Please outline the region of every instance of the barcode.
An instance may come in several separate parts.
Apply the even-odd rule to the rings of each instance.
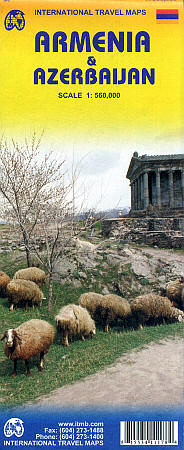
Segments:
[[[120,445],[144,445],[148,444],[155,445],[178,445],[178,421],[120,421]]]

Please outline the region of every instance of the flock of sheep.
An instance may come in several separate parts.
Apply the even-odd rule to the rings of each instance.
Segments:
[[[108,332],[109,326],[119,319],[124,323],[132,318],[135,320],[138,327],[142,328],[144,324],[151,324],[184,320],[184,278],[169,283],[166,290],[166,298],[155,294],[148,294],[137,297],[129,302],[125,299],[115,294],[103,295],[92,292],[82,294],[79,299],[79,305],[73,304],[69,304],[61,308],[55,318],[55,323],[56,329],[60,335],[62,344],[68,347],[70,342],[76,336],[81,337],[84,341],[86,336],[91,337],[96,334],[96,321],[100,321],[103,326],[105,331]],[[33,319],[23,323],[16,328],[5,331],[0,340],[6,339],[4,351],[7,357],[14,361],[14,367],[13,376],[16,376],[16,372],[17,360],[24,360],[27,370],[27,375],[30,375],[29,362],[30,358],[40,354],[39,370],[43,370],[44,354],[48,352],[50,346],[53,342],[54,336],[54,327],[44,320]],[[9,301],[11,311],[20,304],[25,306],[37,304],[41,306],[44,298],[41,288],[45,282],[46,278],[45,272],[38,268],[32,267],[17,271],[12,280],[5,272],[0,272],[0,296],[7,296]]]

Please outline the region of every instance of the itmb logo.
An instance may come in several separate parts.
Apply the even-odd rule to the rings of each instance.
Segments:
[[[18,10],[11,10],[6,16],[4,24],[5,24],[5,29],[9,31],[14,29],[15,28],[19,31],[23,30],[25,26],[25,23],[24,14],[22,11]]]
[[[7,438],[10,437],[15,434],[15,436],[20,437],[23,435],[24,431],[23,421],[21,419],[17,418],[11,418],[5,423],[4,428],[4,434]]]

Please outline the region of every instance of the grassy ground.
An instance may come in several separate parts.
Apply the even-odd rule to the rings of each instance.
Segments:
[[[16,378],[12,378],[11,374],[13,370],[13,362],[7,359],[3,351],[4,342],[0,343],[0,403],[2,407],[19,405],[36,398],[66,384],[74,382],[86,376],[94,373],[108,365],[113,363],[117,357],[130,350],[143,347],[151,342],[175,336],[184,337],[184,324],[177,324],[163,325],[155,327],[146,327],[142,330],[137,330],[123,329],[119,327],[115,327],[107,334],[98,328],[97,334],[92,340],[88,339],[84,342],[77,340],[71,344],[69,348],[63,347],[60,343],[58,336],[56,334],[54,342],[45,358],[45,365],[44,372],[40,373],[37,368],[38,358],[33,359],[30,364],[31,372],[31,377],[27,377],[24,362],[18,360],[18,373]],[[28,310],[17,308],[14,312],[9,312],[7,299],[0,299],[0,335],[7,329],[16,327],[21,323],[32,318],[38,318],[47,320],[54,325],[54,317],[60,307],[67,303],[77,303],[80,294],[85,291],[85,287],[76,289],[69,285],[62,286],[58,283],[54,283],[53,308],[51,314],[47,310],[47,301],[44,302],[42,308],[36,307]],[[20,267],[24,267],[24,261],[0,255],[0,268],[12,276],[15,271]],[[48,290],[48,286],[44,286],[44,291],[47,297]]]

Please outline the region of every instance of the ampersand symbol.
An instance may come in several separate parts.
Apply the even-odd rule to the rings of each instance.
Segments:
[[[93,56],[89,56],[87,62],[87,64],[91,66],[96,65],[96,61],[94,57]]]

